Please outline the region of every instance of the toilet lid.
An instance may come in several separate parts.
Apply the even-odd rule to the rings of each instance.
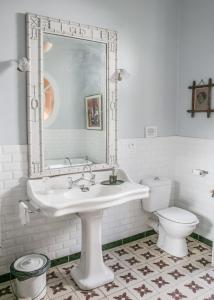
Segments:
[[[168,207],[170,208],[163,209],[156,212],[157,215],[166,219],[172,221],[183,224],[187,224],[198,223],[198,218],[192,213],[186,210],[176,207]]]

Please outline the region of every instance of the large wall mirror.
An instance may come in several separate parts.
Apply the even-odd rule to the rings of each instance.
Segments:
[[[29,155],[29,177],[51,176],[70,173],[81,172],[84,166],[90,164],[93,170],[107,169],[116,163],[116,75],[117,36],[114,31],[36,15],[28,14],[27,19],[27,57],[30,63],[30,71],[28,75],[28,121]]]

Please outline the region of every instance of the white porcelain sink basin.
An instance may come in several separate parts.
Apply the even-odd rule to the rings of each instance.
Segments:
[[[118,178],[125,180],[124,184],[107,186],[101,184],[100,182],[107,179],[111,173],[111,171],[95,172],[96,178],[96,184],[90,187],[89,192],[82,192],[78,185],[71,189],[68,189],[68,176],[62,176],[55,178],[51,178],[47,180],[37,179],[29,180],[27,184],[28,194],[33,203],[46,215],[53,216],[60,216],[75,213],[88,212],[93,210],[102,209],[117,205],[122,204],[128,201],[135,200],[148,197],[149,188],[139,184],[134,183],[122,170],[118,170]],[[74,179],[80,177],[79,173],[72,176]]]
[[[120,185],[102,185],[101,182],[108,179],[112,172],[106,171],[94,172],[96,180],[94,185],[90,186],[89,191],[83,192],[78,185],[69,190],[68,186],[69,176],[64,176],[54,177],[47,180],[41,179],[33,179],[28,181],[27,186],[28,194],[33,205],[40,208],[41,212],[48,216],[56,217],[71,214],[77,213],[81,219],[82,225],[82,244],[80,264],[76,268],[72,269],[71,274],[73,278],[79,287],[84,290],[89,290],[113,281],[115,276],[112,271],[104,264],[102,254],[102,239],[101,235],[102,229],[102,217],[103,209],[122,204],[126,202],[146,198],[149,196],[149,188],[145,186],[135,183],[128,177],[124,171],[118,169],[118,178],[125,181]],[[81,174],[76,174],[71,176],[74,181],[79,178]],[[89,172],[86,177],[91,177]],[[79,184],[89,183],[86,181]]]

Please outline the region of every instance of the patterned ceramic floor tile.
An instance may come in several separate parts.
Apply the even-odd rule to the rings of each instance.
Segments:
[[[169,287],[176,285],[176,283],[173,277],[166,273],[157,273],[145,281],[151,286],[159,293],[161,293],[168,289],[169,289]]]
[[[118,260],[118,261],[111,263],[113,262],[109,263],[106,263],[106,264],[114,273],[116,275],[125,271],[129,269],[129,267],[121,261]]]
[[[125,287],[127,287],[135,284],[142,281],[142,277],[131,269],[129,270],[128,270],[124,272],[117,275],[117,277],[116,277],[119,282]]]
[[[185,274],[192,276],[194,276],[202,272],[203,270],[200,265],[200,264],[192,260],[189,260],[185,262],[179,265],[179,266]]]
[[[56,281],[63,279],[63,276],[62,275],[57,268],[53,268],[49,269],[49,270],[47,274],[47,282],[48,284],[53,282]]]
[[[132,268],[141,264],[145,261],[143,257],[141,256],[137,256],[137,255],[132,253],[123,260],[122,260],[125,265],[129,268]]]
[[[165,256],[169,254],[167,253],[163,250],[160,248],[155,244],[155,246],[154,244],[151,248],[150,246],[150,250],[152,250],[155,254],[156,252],[156,255],[160,257],[161,256]]]
[[[172,297],[173,300],[176,294],[179,300],[179,294],[183,295],[183,298],[180,296],[181,299],[185,299],[184,296],[186,296],[186,299],[194,299],[197,298],[207,292],[207,288],[205,284],[203,284],[198,280],[193,278],[189,278],[188,280],[179,285],[174,287],[175,288],[170,288],[167,292],[168,295]]]
[[[196,243],[198,244],[189,245],[189,249],[194,251],[199,254],[204,254],[208,252],[211,252],[211,248],[210,247],[206,245],[201,243]]]
[[[71,286],[64,278],[63,280],[59,280],[52,283],[48,284],[47,294],[50,299],[54,299],[58,297],[61,297],[69,293],[72,293],[73,291]]]
[[[56,300],[79,300],[79,297],[74,293],[67,293],[69,294],[65,294],[65,295],[54,298]],[[48,299],[50,299],[49,297]]]
[[[143,263],[145,264],[142,264],[136,267],[132,268],[133,271],[139,275],[142,279],[142,280],[146,280],[146,279],[151,277],[156,274],[156,271],[154,267],[147,263]]]
[[[10,283],[8,282],[1,284],[0,287],[0,300],[8,300],[15,299],[15,297],[13,295]]]
[[[79,290],[74,293],[78,296],[79,299],[86,300],[99,300],[105,298],[105,296],[100,289],[96,289],[87,291]]]
[[[158,253],[155,251],[151,249],[145,248],[145,246],[143,250],[138,252],[136,255],[138,257],[142,260],[146,262],[149,262],[154,260],[160,257],[159,253]]]
[[[132,253],[125,244],[124,246],[121,246],[114,249],[109,252],[118,259],[120,260],[124,260],[125,258],[130,256]]]
[[[104,297],[107,297],[112,294],[121,290],[125,288],[124,287],[116,278],[113,282],[106,284],[98,289],[102,291],[101,292],[106,296]]]
[[[178,265],[182,263],[183,262],[185,262],[186,258],[187,257],[177,257],[169,254],[165,254],[167,255],[163,255],[167,258],[168,258],[171,263],[171,265]]]
[[[207,270],[205,269],[209,269],[213,268],[211,266],[211,256],[207,253],[199,256],[194,257],[193,260],[194,261],[200,265],[201,269]]]
[[[189,245],[195,242],[196,244],[197,242],[197,241],[191,237],[190,236],[186,238],[187,244]]]
[[[134,300],[138,299],[129,291],[130,290],[124,289],[111,295],[106,299],[113,300]]]
[[[108,250],[107,251],[103,251],[103,259],[105,263],[108,262],[112,262],[117,261],[117,259],[113,254],[113,253]]]
[[[161,294],[161,300],[163,299],[164,300],[181,300],[185,299],[188,300],[192,300],[196,298],[191,299],[180,290],[176,287],[173,288],[168,290]]]
[[[209,290],[209,291],[202,295],[195,299],[198,300],[214,300],[214,290]]]
[[[210,289],[214,289],[214,272],[212,268],[211,270],[207,270],[198,274],[196,277],[195,275],[193,279],[199,280],[204,284]]]
[[[195,249],[191,248],[192,249],[188,249],[188,253],[187,256],[183,257],[183,261],[182,259],[181,263],[190,262],[188,261],[193,260],[195,259],[199,256],[202,255],[198,253]]]
[[[142,243],[140,243],[137,241],[127,244],[127,246],[126,246],[129,251],[135,254],[144,249],[144,245],[143,247]]]
[[[154,247],[152,246],[156,245],[157,241],[157,235],[152,235],[154,236],[150,236],[148,237],[143,239],[141,243],[144,247],[149,248]]]
[[[46,300],[74,300],[78,299],[87,300],[101,300],[105,299],[128,300],[144,299],[157,300],[180,300],[184,299],[195,300],[214,300],[214,267],[211,266],[211,248],[188,237],[187,239],[189,251],[187,256],[181,259],[170,255],[157,247],[156,243],[157,239],[157,234],[110,250],[103,251],[103,256],[105,263],[115,273],[115,280],[111,283],[90,291],[83,291],[76,285],[71,276],[70,272],[76,266],[79,261],[70,262],[50,269],[47,275],[47,282],[48,286]],[[0,300],[10,300],[15,299],[12,294],[9,282],[0,285]]]
[[[73,261],[75,262],[69,262],[65,264],[57,266],[58,271],[61,273],[64,278],[65,278],[69,275],[70,275],[71,270],[75,267],[77,266],[78,261]]]
[[[156,290],[150,285],[146,282],[141,282],[139,283],[134,285],[130,287],[128,287],[128,290],[138,299],[148,299],[157,294],[158,294]]]
[[[150,261],[150,265],[154,267],[157,272],[163,272],[171,267],[172,263],[170,259],[165,256],[161,257],[159,257],[154,260]]]
[[[68,275],[65,279],[66,281],[73,291],[80,290],[80,289],[76,283],[70,275]]]
[[[191,275],[187,275],[183,270],[183,269],[176,265],[168,269],[164,272],[164,274],[166,273],[169,278],[171,279],[169,279],[173,286],[175,284],[177,285],[186,280],[191,277],[189,276]]]
[[[165,294],[163,293],[158,293],[158,294],[151,298],[148,299],[150,300],[166,300]]]

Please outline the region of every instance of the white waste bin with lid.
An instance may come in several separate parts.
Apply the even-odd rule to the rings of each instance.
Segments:
[[[43,298],[46,294],[46,274],[50,266],[50,261],[48,257],[42,254],[30,254],[21,257],[15,260],[10,267],[10,272],[15,278],[14,291],[15,295],[18,299],[21,298],[29,298],[33,300],[39,300]]]

